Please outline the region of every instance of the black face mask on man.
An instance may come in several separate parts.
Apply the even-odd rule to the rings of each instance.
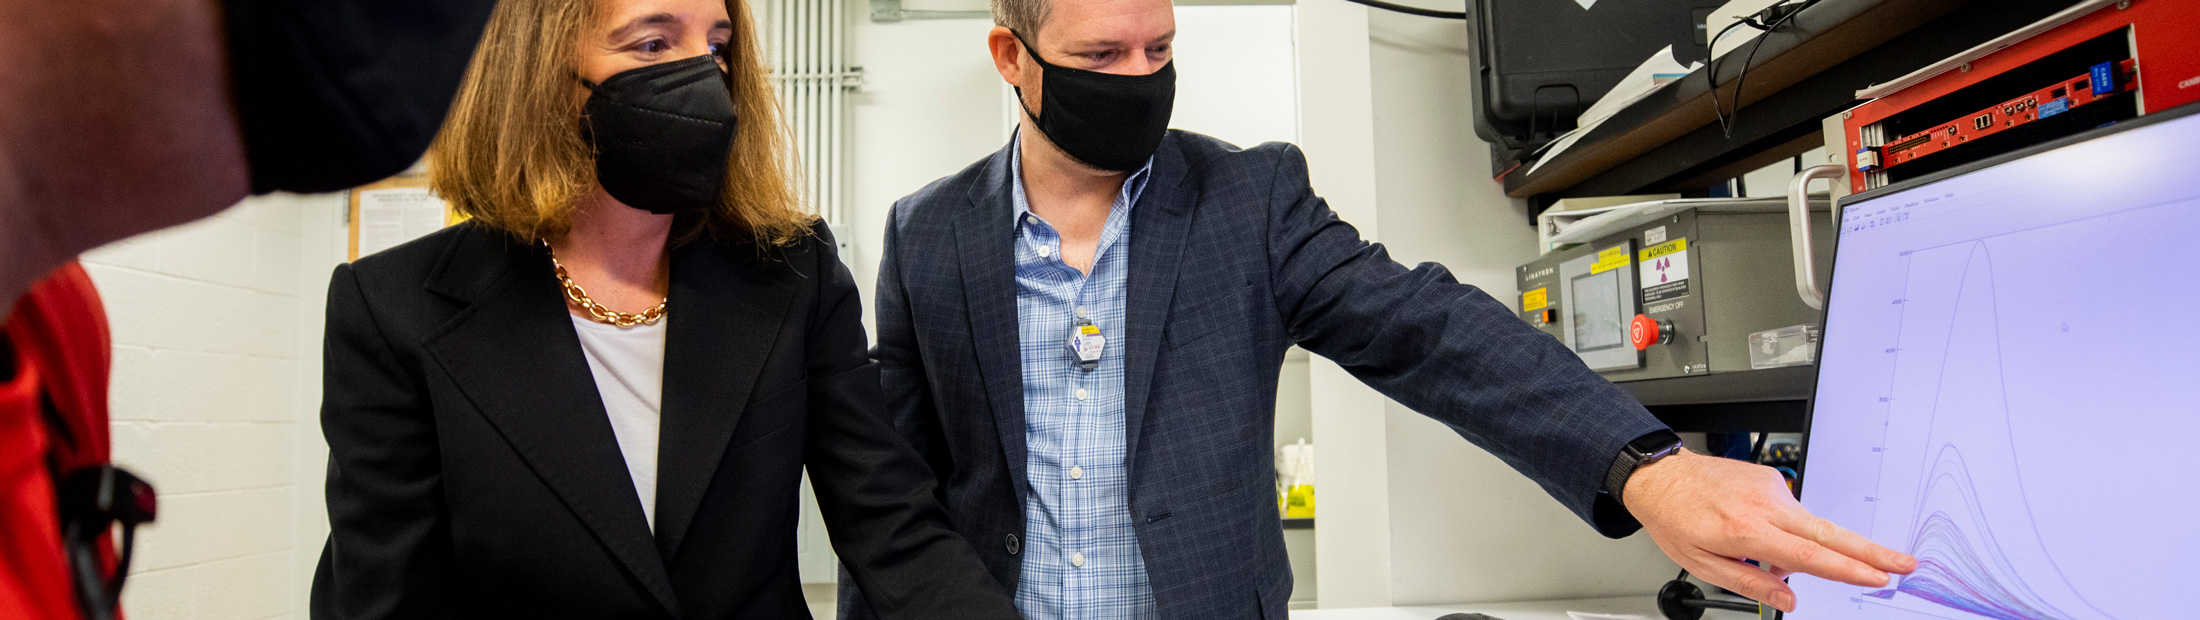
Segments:
[[[714,56],[706,56],[646,66],[617,73],[598,85],[582,81],[592,92],[584,107],[583,133],[595,147],[598,182],[614,198],[630,206],[662,215],[707,209],[721,200],[737,122],[727,81]]]
[[[1148,75],[1118,75],[1063,67],[1046,62],[1022,34],[1013,33],[1042,71],[1041,114],[1032,113],[1027,103],[1024,110],[1035,119],[1038,129],[1066,153],[1087,165],[1103,170],[1126,172],[1142,167],[1157,149],[1166,134],[1173,106],[1175,75],[1172,62]],[[1020,87],[1016,89],[1020,105],[1023,101]]]

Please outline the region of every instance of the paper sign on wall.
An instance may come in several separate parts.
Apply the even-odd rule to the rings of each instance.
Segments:
[[[434,196],[424,187],[392,187],[379,189],[361,189],[356,192],[357,207],[354,215],[355,245],[351,255],[352,259],[382,251],[434,232],[446,226],[451,219],[445,202]]]

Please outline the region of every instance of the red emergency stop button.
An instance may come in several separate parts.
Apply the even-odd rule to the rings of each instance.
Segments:
[[[1631,344],[1638,350],[1645,350],[1654,344],[1669,342],[1671,337],[1671,327],[1669,323],[1655,320],[1643,314],[1637,314],[1630,323],[1629,334]]]

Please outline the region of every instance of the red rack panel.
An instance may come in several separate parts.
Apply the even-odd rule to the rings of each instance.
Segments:
[[[1859,167],[1884,166],[1891,162],[1872,160],[1880,157],[1882,149],[1864,148],[1859,131],[1902,112],[2104,34],[2129,28],[2137,76],[2119,81],[2135,84],[2141,115],[2148,114],[2200,100],[2200,53],[2193,53],[2195,41],[2200,41],[2200,0],[2133,0],[2101,10],[1972,62],[1968,71],[1944,73],[1905,90],[1865,103],[1844,114],[1842,125],[1848,144],[1851,192],[1867,191],[1865,174],[1856,172]]]
[[[2090,72],[1948,122],[1931,129],[1896,138],[1880,149],[1881,166],[1888,168],[1915,161],[1959,145],[2097,102],[2115,95],[2136,90],[2135,61],[2127,59],[2118,64],[2114,72],[2103,72],[2114,77],[2109,84],[2094,84],[2098,76]]]

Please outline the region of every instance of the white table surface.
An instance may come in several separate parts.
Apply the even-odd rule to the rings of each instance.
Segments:
[[[1646,593],[1640,595],[1604,598],[1398,607],[1295,610],[1291,612],[1290,620],[1433,620],[1444,614],[1466,612],[1482,613],[1504,620],[1571,620],[1567,612],[1574,611],[1608,614],[1634,614],[1652,620],[1663,620],[1656,609],[1654,594]],[[1718,617],[1747,618],[1743,614],[1725,613]]]

